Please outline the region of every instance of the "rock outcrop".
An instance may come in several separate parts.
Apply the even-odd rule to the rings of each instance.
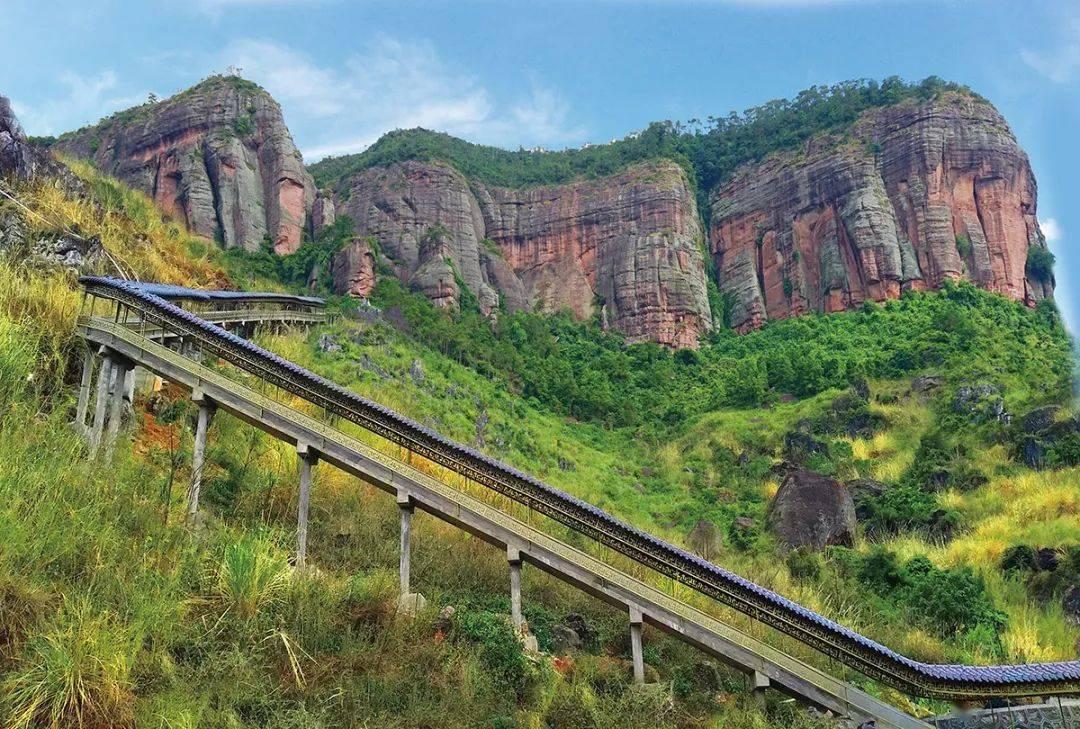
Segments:
[[[332,257],[330,266],[334,292],[360,298],[367,298],[376,284],[375,255],[366,238],[356,236]]]
[[[44,148],[30,143],[17,119],[7,98],[0,94],[0,178],[6,177],[21,180],[26,180],[41,175],[55,178],[55,182],[67,189],[77,190],[82,186],[65,166],[56,161]]]
[[[32,172],[32,158],[27,141],[6,97],[0,95],[0,176],[13,176],[19,178],[28,178]]]
[[[851,495],[843,485],[832,479],[801,468],[789,470],[769,507],[768,522],[781,545],[789,549],[803,548],[819,550],[827,546],[853,546],[856,528],[855,506]]]
[[[867,112],[845,138],[815,137],[801,151],[774,155],[760,163],[742,168],[733,178],[712,192],[710,244],[721,291],[732,297],[731,324],[741,332],[757,328],[766,321],[809,312],[833,312],[859,306],[863,301],[896,298],[905,289],[938,288],[944,280],[966,278],[979,286],[1031,304],[1053,293],[1053,279],[1040,280],[1025,273],[1029,248],[1047,245],[1036,220],[1036,185],[1029,163],[1002,117],[990,104],[963,94],[949,93],[929,103],[904,103]]]
[[[546,187],[511,189],[485,186],[443,163],[406,162],[362,171],[349,179],[336,209],[355,220],[357,234],[374,236],[397,275],[441,306],[458,307],[464,286],[475,297],[482,311],[534,309],[545,312],[568,310],[580,319],[599,314],[603,325],[625,333],[629,341],[655,341],[673,347],[697,347],[700,336],[711,328],[700,224],[693,193],[682,169],[670,162],[645,163],[603,179]]]
[[[98,168],[151,195],[165,212],[186,223],[194,233],[218,239],[224,246],[258,250],[268,239],[276,253],[290,253],[300,246],[314,196],[314,186],[283,120],[279,105],[259,86],[236,77],[213,77],[165,101],[149,103],[115,114],[94,126],[61,136],[55,146],[61,153],[91,160]]]

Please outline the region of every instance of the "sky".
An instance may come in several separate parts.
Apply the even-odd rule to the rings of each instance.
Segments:
[[[286,121],[307,161],[362,150],[389,129],[423,126],[496,146],[560,148],[621,138],[655,120],[705,118],[790,96],[811,85],[898,75],[913,81],[932,74],[968,85],[996,104],[1031,158],[1039,186],[1039,217],[1057,259],[1058,302],[1074,332],[1080,332],[1080,254],[1068,245],[1080,232],[1080,0],[983,0],[352,0],[0,0],[0,93],[9,96],[28,134],[49,135],[77,128],[155,95],[166,97],[211,74],[236,70],[267,88],[282,105]]]

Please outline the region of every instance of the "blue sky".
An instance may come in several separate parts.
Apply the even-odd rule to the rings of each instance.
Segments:
[[[163,97],[234,65],[270,90],[283,105],[286,119],[306,159],[361,150],[386,130],[420,125],[496,145],[558,148],[618,138],[655,120],[720,115],[798,92],[809,85],[895,74],[914,80],[933,74],[970,85],[998,105],[1031,157],[1040,186],[1039,213],[1058,259],[1058,299],[1075,332],[1080,324],[1080,257],[1067,243],[1080,233],[1080,3],[1007,0],[956,1],[930,0],[471,0],[412,2],[408,0],[100,0],[4,0],[0,21],[1,93],[11,97],[26,129],[33,134],[56,134],[144,100],[151,91]]]

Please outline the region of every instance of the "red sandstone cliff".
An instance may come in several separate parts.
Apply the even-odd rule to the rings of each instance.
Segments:
[[[625,333],[630,341],[655,341],[674,347],[697,346],[701,334],[711,329],[701,240],[703,236],[694,197],[683,170],[671,162],[655,162],[635,166],[611,177],[556,186],[520,189],[489,188],[440,163],[407,162],[363,171],[351,178],[337,211],[354,219],[359,235],[373,235],[399,276],[424,293],[438,305],[456,307],[463,284],[476,296],[483,311],[490,314],[501,303],[510,310],[531,309],[548,312],[567,309],[582,319],[599,312],[603,324]]]
[[[863,301],[896,298],[904,288],[936,288],[946,279],[967,278],[980,287],[1031,303],[1052,294],[1053,282],[1028,278],[1025,268],[1029,247],[1046,245],[1036,219],[1036,185],[1027,159],[1002,117],[987,103],[959,94],[949,94],[925,104],[908,103],[867,112],[846,138],[815,137],[801,151],[774,155],[759,164],[745,167],[711,194],[710,250],[714,258],[720,290],[732,296],[731,324],[742,332],[758,327],[766,321],[811,311],[834,312],[860,305]]]
[[[152,196],[165,212],[186,223],[193,232],[220,240],[226,246],[257,250],[268,236],[277,253],[288,253],[299,247],[314,196],[314,187],[282,117],[280,107],[262,88],[236,77],[214,77],[171,98],[118,113],[96,125],[62,136],[55,146],[61,153],[90,160],[99,168]]]

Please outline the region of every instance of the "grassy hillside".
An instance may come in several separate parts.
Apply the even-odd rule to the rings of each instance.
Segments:
[[[723,332],[697,353],[626,343],[587,324],[527,314],[501,317],[494,327],[467,304],[453,317],[389,279],[380,283],[370,306],[335,299],[341,317],[326,328],[261,337],[268,348],[509,462],[911,655],[929,661],[1037,661],[1075,658],[1080,631],[1063,618],[1060,596],[1080,578],[1080,433],[1072,408],[1072,344],[1051,304],[1032,310],[964,284],[844,314],[777,322],[745,337]],[[193,530],[182,523],[194,414],[182,392],[140,390],[137,421],[112,463],[92,463],[69,424],[79,352],[72,330],[79,303],[72,276],[25,262],[23,250],[0,261],[0,722],[15,727],[306,727],[371,726],[806,727],[826,724],[775,698],[764,712],[752,705],[738,678],[677,643],[648,631],[646,661],[660,691],[630,691],[626,617],[534,570],[525,570],[525,614],[543,649],[555,652],[558,626],[576,613],[588,628],[582,650],[554,657],[528,657],[508,628],[505,560],[497,551],[423,515],[417,516],[413,578],[431,606],[414,621],[395,618],[397,508],[386,495],[322,466],[316,474],[310,554],[317,570],[297,575],[291,569],[297,476],[290,448],[224,415],[213,420],[204,490],[205,522]],[[70,196],[48,183],[18,190],[35,236],[73,228],[104,243],[103,270],[183,284],[286,286],[336,243],[331,235],[282,260],[218,249],[162,219],[146,198],[77,164],[86,194]],[[877,478],[883,491],[860,499],[860,534],[855,548],[783,554],[766,526],[766,506],[778,487],[777,464],[787,457],[842,480]],[[832,671],[840,669],[800,646],[638,568],[640,577]],[[849,673],[848,678],[916,712],[905,699]],[[1050,403],[1062,405],[1035,428],[1025,414]],[[1021,464],[1033,441],[1041,450],[1042,472]],[[1037,549],[1056,555],[1052,570]]]
[[[69,425],[80,353],[72,331],[80,303],[72,275],[37,266],[17,251],[0,261],[0,661],[0,724],[6,727],[565,727],[706,727],[825,726],[789,703],[774,702],[762,713],[744,693],[740,679],[673,641],[647,633],[649,674],[665,682],[661,691],[631,691],[625,617],[533,570],[525,572],[526,616],[544,649],[552,649],[554,629],[570,613],[580,614],[588,628],[585,647],[570,657],[530,657],[523,652],[507,624],[506,563],[498,552],[421,514],[417,517],[413,577],[432,607],[412,621],[395,618],[397,515],[392,499],[327,468],[317,469],[310,557],[318,569],[300,575],[291,570],[297,475],[295,457],[287,447],[222,414],[213,421],[205,489],[206,520],[196,529],[182,523],[194,413],[181,392],[140,390],[135,424],[110,463],[90,462],[82,439]],[[462,437],[476,437],[475,407],[491,411],[490,447],[539,472],[620,473],[619,447],[633,447],[628,434],[572,421],[523,399],[376,318],[369,322],[346,318],[324,333],[346,344],[339,353],[320,352],[320,331],[269,337],[265,343]],[[68,196],[49,183],[17,190],[34,234],[50,235],[77,227],[81,237],[100,237],[108,251],[102,270],[206,287],[229,283],[224,257],[210,244],[164,222],[146,198],[77,165],[86,194]],[[626,481],[609,479],[605,504],[615,504]]]

